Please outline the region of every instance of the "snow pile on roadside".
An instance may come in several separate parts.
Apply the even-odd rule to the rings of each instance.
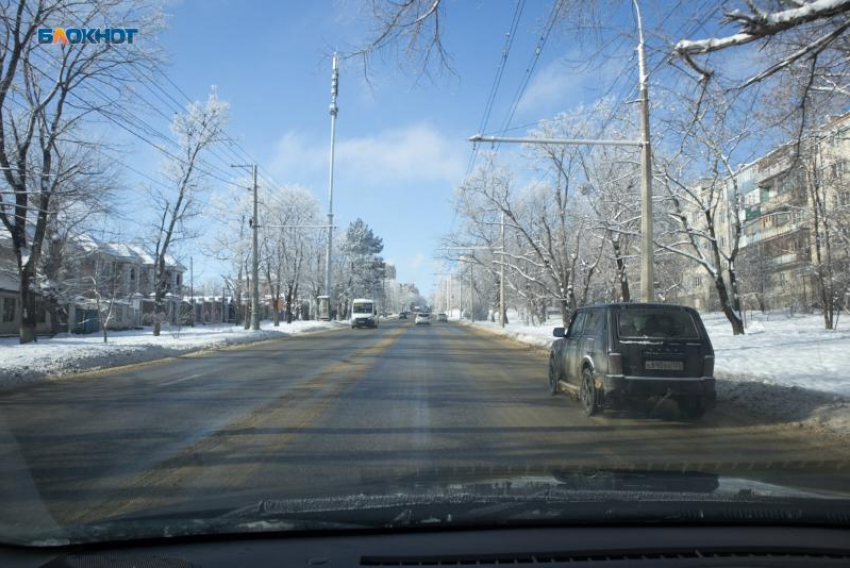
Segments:
[[[824,330],[821,315],[789,316],[785,314],[754,314],[748,322],[747,335],[733,336],[730,325],[723,314],[704,314],[702,317],[714,345],[716,358],[715,373],[719,398],[748,408],[757,413],[783,422],[819,426],[842,432],[850,432],[850,327],[831,331]],[[547,326],[528,326],[512,322],[503,329],[494,322],[476,322],[474,326],[536,346],[548,347],[553,339],[552,330],[561,321],[553,321]]]
[[[834,394],[850,399],[850,329],[824,330],[822,318],[817,315],[795,316],[763,314],[752,315],[744,336],[732,336],[730,325],[724,316],[717,314],[708,314],[702,316],[715,350],[718,375],[740,381],[755,381]]]
[[[553,328],[560,325],[560,322],[547,326],[538,326],[526,325],[510,322],[503,329],[498,322],[474,322],[474,326],[529,344],[540,347],[548,348],[554,339],[552,332]]]
[[[109,332],[108,343],[104,344],[100,334],[79,335],[62,334],[52,338],[39,338],[38,343],[19,345],[17,338],[0,338],[0,388],[19,385],[69,373],[94,370],[104,367],[149,361],[173,355],[318,331],[343,326],[345,322],[295,321],[291,324],[282,323],[276,328],[271,322],[263,322],[259,332],[253,332],[242,327],[230,324],[175,328],[165,327],[159,337],[154,337],[150,327],[139,330]]]
[[[850,432],[850,329],[824,330],[822,317],[818,315],[792,316],[785,314],[754,314],[748,322],[747,335],[732,336],[728,321],[720,313],[702,316],[715,348],[718,398],[748,407],[761,415],[780,419],[784,422],[823,427],[838,432]]]

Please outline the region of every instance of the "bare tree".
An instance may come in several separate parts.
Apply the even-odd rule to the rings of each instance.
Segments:
[[[714,71],[698,63],[695,58],[711,53],[759,42],[765,45],[770,41],[773,58],[765,68],[744,81],[742,87],[751,86],[801,61],[816,60],[821,53],[830,48],[846,50],[847,46],[844,35],[850,27],[850,0],[796,0],[773,3],[785,9],[774,11],[760,7],[755,0],[746,2],[748,11],[734,10],[727,11],[723,18],[724,23],[735,25],[739,29],[731,35],[695,40],[682,39],[675,46],[675,52],[703,77],[710,78]],[[786,47],[793,44],[796,49],[788,53]],[[801,32],[803,37],[793,32]]]
[[[796,160],[803,172],[808,195],[808,201],[805,215],[812,229],[813,254],[812,267],[817,287],[818,298],[826,329],[834,329],[839,315],[845,305],[850,287],[850,254],[848,226],[848,192],[849,185],[843,176],[832,175],[824,165],[822,133],[818,131],[808,138]]]
[[[191,229],[191,222],[199,213],[199,197],[204,188],[204,171],[200,164],[203,152],[220,140],[223,127],[226,122],[229,106],[218,98],[214,87],[205,103],[193,102],[188,105],[185,113],[175,115],[171,127],[178,144],[178,153],[170,156],[165,163],[165,175],[173,186],[172,190],[151,189],[151,197],[156,215],[153,239],[154,273],[154,311],[153,334],[158,336],[166,316],[164,300],[170,285],[167,267],[169,252],[177,242],[195,236]]]
[[[512,188],[512,173],[491,163],[481,168],[457,189],[455,206],[459,214],[466,222],[462,234],[447,237],[447,245],[472,244],[478,247],[489,247],[492,263],[480,265],[490,271],[498,286],[499,268],[504,264],[507,279],[506,284],[516,294],[522,295],[522,289],[527,284],[559,305],[565,322],[576,303],[573,277],[579,262],[579,257],[575,251],[580,245],[582,237],[569,206],[570,177],[559,175],[555,184],[542,184],[528,189],[520,195]],[[506,230],[513,234],[513,238],[507,241],[503,251],[499,237],[500,216],[505,218]],[[566,165],[565,159],[561,167],[568,169],[575,166]],[[498,306],[503,312],[508,306]]]
[[[80,285],[72,271],[80,253],[72,243],[97,227],[101,227],[109,220],[113,222],[121,218],[114,204],[114,193],[120,182],[115,162],[102,150],[106,144],[89,147],[69,146],[58,144],[57,162],[74,162],[82,165],[79,173],[69,178],[50,200],[48,220],[39,270],[39,284],[51,325],[51,333],[55,334],[65,329],[68,323],[66,306],[78,291]]]
[[[695,70],[704,85],[713,80],[722,84],[739,100],[737,104],[749,107],[764,117],[766,126],[778,126],[784,131],[791,122],[796,124],[797,145],[801,143],[802,136],[809,127],[810,117],[829,108],[844,111],[850,90],[850,40],[847,33],[850,28],[850,0],[801,0],[762,2],[747,0],[745,9],[726,10],[721,22],[737,28],[734,33],[695,40],[683,39],[677,42],[673,50],[691,69]],[[748,59],[756,69],[742,79],[734,64],[728,65],[735,57]]]
[[[665,124],[666,133],[680,144],[673,154],[656,153],[656,176],[664,192],[663,208],[666,221],[656,238],[656,247],[685,257],[705,270],[712,282],[721,306],[736,335],[744,332],[737,266],[743,232],[741,216],[743,200],[736,168],[731,161],[743,153],[740,149],[750,137],[747,117],[735,114],[721,90],[700,85],[696,99],[689,98],[686,92],[679,93],[678,117],[673,116]]]
[[[320,210],[318,202],[309,190],[302,187],[295,186],[283,188],[274,194],[274,200],[267,209],[265,222],[261,223],[261,229],[263,233],[263,263],[267,286],[275,307],[273,317],[274,325],[279,326],[279,308],[282,298],[286,307],[286,322],[291,324],[293,316],[293,307],[305,272],[310,269],[308,255],[311,251],[311,239],[309,235],[314,232],[320,222]]]
[[[38,270],[47,233],[52,201],[84,167],[80,162],[59,159],[64,150],[59,144],[84,144],[80,128],[92,112],[113,103],[86,103],[93,83],[119,85],[135,81],[134,70],[155,65],[148,50],[139,44],[127,49],[107,42],[63,45],[43,45],[36,40],[36,32],[50,23],[68,21],[84,28],[95,27],[102,21],[116,21],[154,33],[160,26],[157,6],[143,0],[121,2],[106,0],[83,3],[69,0],[19,0],[0,4],[0,163],[0,175],[14,195],[14,199],[0,195],[0,221],[10,235],[18,267],[21,313],[20,341],[24,343],[36,340],[36,297],[39,293]]]
[[[345,55],[350,58],[358,58],[362,61],[364,74],[367,78],[370,61],[377,55],[385,56],[389,52],[393,52],[399,64],[409,61],[414,63],[417,75],[428,75],[433,68],[451,70],[451,58],[443,45],[441,20],[443,15],[444,7],[441,0],[404,0],[397,2],[382,0],[370,0],[366,5],[367,16],[372,23],[371,38],[363,45],[352,49]]]
[[[98,321],[104,343],[108,343],[108,329],[111,322],[120,293],[120,278],[116,263],[99,252],[95,252],[94,266],[88,277],[90,288],[98,315]]]
[[[587,152],[580,155],[583,173],[588,185],[581,192],[593,213],[595,227],[603,241],[608,244],[613,270],[614,292],[613,296],[623,302],[631,301],[630,269],[632,260],[637,254],[634,235],[638,233],[640,218],[640,206],[638,189],[639,159],[634,150],[619,148],[598,148],[591,153]]]

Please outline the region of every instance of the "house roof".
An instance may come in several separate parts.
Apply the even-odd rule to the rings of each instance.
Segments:
[[[86,252],[93,252],[98,251],[109,256],[142,265],[152,266],[155,262],[154,256],[149,253],[145,248],[139,245],[119,242],[109,242],[100,240],[89,234],[82,234],[74,237],[74,243]],[[165,260],[168,267],[185,270],[185,267],[171,255],[166,255]]]

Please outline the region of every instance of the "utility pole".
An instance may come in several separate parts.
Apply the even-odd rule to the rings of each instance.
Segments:
[[[469,293],[470,301],[470,320],[472,324],[475,320],[474,317],[474,267],[470,262],[469,266],[470,274],[470,289]]]
[[[250,168],[252,173],[253,209],[253,215],[249,222],[252,229],[252,245],[251,298],[251,329],[257,332],[260,328],[260,322],[259,311],[260,307],[259,292],[259,268],[258,235],[259,224],[258,215],[258,199],[257,168],[256,164],[243,164],[239,165],[231,165],[231,167],[242,168]]]
[[[463,320],[463,304],[464,306],[463,299],[464,299],[463,294],[463,271],[461,266],[461,269],[459,275],[459,320]]]
[[[452,287],[453,283],[452,274],[453,273],[449,272],[448,284],[447,309],[447,315],[450,315],[452,310],[452,296],[453,292]]]
[[[195,324],[195,318],[196,320],[195,311],[194,281],[193,258],[194,257],[190,256],[190,291],[191,301],[192,317],[191,321],[193,327]]]
[[[642,142],[641,152],[641,298],[643,302],[655,302],[655,287],[653,249],[653,218],[651,156],[649,110],[648,79],[646,71],[645,44],[638,0],[632,0],[636,15],[638,38],[639,86],[640,98]]]
[[[335,131],[336,119],[338,112],[337,102],[339,77],[338,68],[338,59],[335,51],[332,60],[331,101],[329,108],[331,118],[331,133],[329,167],[329,190],[328,213],[328,237],[326,257],[326,283],[325,281],[326,294],[329,298],[329,304],[330,316],[333,320],[333,314],[335,305],[332,288],[332,276],[333,264],[332,260],[333,238],[333,205],[334,171]]]
[[[259,276],[258,234],[259,225],[258,212],[258,196],[257,173],[257,166],[255,163],[252,167],[253,205],[252,264],[252,279],[251,318],[252,331],[259,331],[260,327],[260,323]]]
[[[500,224],[500,230],[501,248],[502,252],[500,266],[500,281],[499,298],[500,320],[500,324],[503,329],[505,326],[505,318],[506,314],[505,301],[505,288],[504,277],[505,255],[506,251],[505,246],[505,214],[502,210]]]

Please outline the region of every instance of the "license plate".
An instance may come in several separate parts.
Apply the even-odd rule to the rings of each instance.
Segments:
[[[679,361],[666,361],[653,360],[649,361],[645,361],[645,369],[650,370],[668,370],[672,371],[683,370],[683,362]]]

